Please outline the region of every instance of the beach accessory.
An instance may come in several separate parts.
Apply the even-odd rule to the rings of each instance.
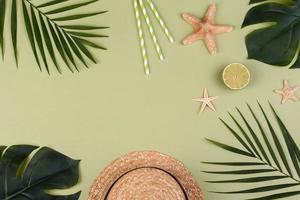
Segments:
[[[78,183],[79,177],[79,160],[74,160],[48,147],[40,147],[28,145],[15,145],[10,147],[0,146],[0,199],[5,200],[19,200],[23,199],[46,200],[76,200],[80,197],[80,192],[73,193],[60,191],[62,189],[70,189]],[[59,195],[49,191],[53,190],[57,190],[61,193]]]
[[[280,66],[290,66],[291,69],[300,68],[300,55],[299,46],[300,40],[299,36],[300,28],[300,0],[284,1],[251,0],[250,4],[259,3],[256,5],[251,5],[251,8],[246,15],[242,27],[254,25],[258,28],[247,35],[246,39],[246,43],[249,59],[254,59],[271,65]],[[257,26],[257,25],[263,23],[267,23],[267,26]]]
[[[242,65],[244,64],[237,63],[233,63],[231,64],[230,64],[224,69],[223,74],[223,80],[226,86],[230,88],[230,89],[237,90],[245,88],[249,83],[250,81],[250,73],[246,66]]]
[[[299,100],[295,93],[300,89],[300,86],[289,86],[288,81],[286,80],[284,80],[284,86],[283,88],[279,90],[275,90],[274,92],[282,96],[282,98],[281,103],[283,104],[287,102],[289,100],[296,101],[294,102],[299,101]]]
[[[198,186],[192,175],[182,163],[166,155],[157,152],[149,151],[143,151],[139,152],[134,152],[126,155],[116,160],[103,170],[95,181],[89,194],[88,200],[120,200],[118,199],[127,200],[137,199],[160,200],[203,200],[203,195],[201,190]]]
[[[202,104],[199,111],[201,113],[206,109],[204,108],[209,107],[211,110],[216,111],[214,105],[211,103],[215,100],[219,98],[220,97],[214,96],[215,97],[210,97],[208,94],[207,88],[204,89],[203,97],[194,98],[193,100],[199,102],[203,103]]]
[[[148,55],[145,42],[143,26],[142,25],[142,19],[141,15],[143,15],[144,21],[145,21],[153,43],[156,51],[160,60],[164,60],[164,56],[160,45],[158,39],[158,37],[155,31],[147,8],[149,7],[149,8],[163,30],[169,41],[173,43],[174,41],[173,37],[170,32],[161,16],[157,10],[152,0],[133,0],[133,5],[135,13],[136,22],[138,30],[139,40],[143,61],[145,73],[146,75],[150,75],[150,71]]]
[[[216,43],[214,37],[214,36],[219,34],[231,32],[234,28],[232,26],[224,25],[215,25],[216,6],[215,4],[211,4],[208,9],[203,19],[200,19],[192,15],[187,13],[183,13],[182,16],[185,21],[193,26],[194,30],[194,32],[185,38],[182,42],[185,45],[189,45],[194,43],[199,40],[203,40],[207,48],[211,54],[215,54],[217,51]]]
[[[267,113],[258,102],[261,115],[259,117],[256,110],[248,105],[249,113],[249,118],[238,109],[237,110],[241,118],[237,118],[230,114],[230,118],[232,118],[233,122],[236,126],[232,126],[221,119],[222,123],[227,127],[229,131],[239,144],[238,147],[222,143],[208,139],[209,142],[227,152],[233,153],[236,157],[234,161],[222,160],[218,159],[217,161],[204,162],[205,164],[219,166],[221,169],[216,171],[212,170],[203,172],[216,176],[217,180],[211,180],[206,182],[213,183],[220,183],[225,190],[221,191],[214,191],[214,193],[235,195],[242,194],[248,194],[246,199],[258,200],[285,199],[289,197],[300,195],[300,167],[299,163],[300,159],[300,153],[299,148],[289,131],[271,104],[270,104],[272,115],[268,117]],[[240,189],[226,191],[224,184],[236,184]],[[230,199],[241,199],[240,196]],[[260,119],[264,119],[264,123],[260,122]]]

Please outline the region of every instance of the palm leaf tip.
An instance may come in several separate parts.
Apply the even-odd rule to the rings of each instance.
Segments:
[[[207,181],[209,183],[226,183],[231,184],[238,183],[245,184],[245,186],[249,187],[248,183],[265,183],[266,185],[257,186],[257,187],[234,191],[224,191],[220,192],[216,191],[211,191],[220,194],[242,194],[246,193],[261,197],[252,198],[255,200],[261,200],[280,199],[298,195],[300,195],[300,169],[299,165],[300,157],[300,152],[298,146],[292,137],[286,126],[278,115],[273,106],[269,103],[273,116],[275,119],[275,124],[270,118],[265,111],[262,105],[258,101],[258,107],[266,125],[259,121],[258,113],[248,104],[246,104],[252,118],[258,130],[246,118],[246,114],[237,108],[239,114],[242,122],[244,123],[248,130],[246,132],[242,127],[238,119],[234,118],[233,115],[229,114],[231,118],[239,128],[239,132],[233,132],[233,128],[228,125],[225,121],[221,119],[223,123],[235,137],[238,141],[240,140],[249,146],[241,145],[244,147],[237,150],[235,147],[208,139],[206,140],[220,148],[236,155],[244,157],[243,161],[237,161],[233,162],[229,161],[219,162],[201,162],[204,164],[224,167],[221,171],[210,171],[204,170],[203,172],[210,174],[221,174],[225,176],[230,176],[231,179]],[[249,147],[252,152],[258,152],[258,154],[253,154],[249,157],[250,151],[246,148]],[[284,140],[280,139],[282,137],[278,137],[278,133],[282,135]],[[268,132],[263,128],[268,126]],[[282,183],[277,181],[285,179]],[[284,191],[288,189],[293,191]],[[261,137],[257,137],[260,133]],[[251,140],[247,140],[247,138],[251,138]],[[264,141],[260,141],[262,137]],[[253,141],[253,145],[249,144]],[[297,175],[294,174],[296,171]]]

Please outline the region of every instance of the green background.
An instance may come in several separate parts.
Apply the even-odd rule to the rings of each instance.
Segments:
[[[231,123],[226,111],[233,111],[236,105],[248,114],[245,103],[249,102],[257,111],[256,102],[257,98],[267,108],[267,102],[271,101],[286,123],[295,139],[299,142],[298,125],[300,103],[280,104],[280,97],[272,91],[281,88],[283,79],[289,80],[291,84],[300,84],[299,71],[273,67],[253,60],[248,60],[244,41],[245,35],[255,27],[240,29],[242,22],[249,7],[248,0],[214,0],[218,7],[216,22],[235,26],[235,31],[217,37],[219,53],[213,56],[209,55],[201,40],[192,46],[182,46],[179,41],[193,30],[181,19],[180,14],[186,11],[202,17],[211,0],[178,0],[154,1],[175,37],[176,43],[170,44],[160,30],[158,34],[167,60],[159,61],[149,40],[150,61],[152,73],[148,78],[144,75],[131,0],[104,0],[85,9],[110,10],[107,14],[92,18],[93,22],[112,27],[105,32],[111,37],[101,41],[110,49],[106,52],[94,51],[100,63],[78,73],[73,74],[67,71],[60,75],[54,71],[50,76],[39,72],[31,52],[29,44],[24,35],[24,29],[18,32],[20,36],[19,50],[20,54],[19,69],[15,67],[11,45],[7,44],[5,60],[0,62],[0,130],[1,144],[9,145],[23,143],[49,146],[74,158],[81,159],[81,183],[70,191],[82,189],[81,199],[86,199],[90,185],[99,172],[114,159],[129,152],[139,150],[156,150],[175,157],[185,163],[192,172],[204,191],[207,200],[222,199],[245,199],[253,196],[243,195],[229,196],[212,194],[207,191],[235,189],[244,187],[237,185],[208,184],[203,181],[224,178],[206,174],[200,171],[213,168],[202,164],[201,161],[214,161],[239,160],[236,156],[218,149],[205,142],[204,138],[210,138],[231,144],[237,143],[223,125],[218,121],[219,116]],[[252,74],[252,80],[250,86],[241,91],[231,91],[224,86],[221,80],[220,73],[225,66],[233,62],[240,62],[247,65]],[[217,112],[206,111],[202,114],[197,113],[199,104],[191,99],[200,96],[206,86],[211,94],[221,97],[215,103]],[[300,199],[297,197],[288,199]]]

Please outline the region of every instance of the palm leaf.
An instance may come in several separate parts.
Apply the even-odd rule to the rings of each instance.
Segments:
[[[59,61],[59,57],[63,60],[63,64],[72,72],[80,69],[77,60],[82,62],[88,68],[88,61],[97,63],[95,56],[91,53],[90,48],[105,50],[107,49],[101,45],[97,44],[94,40],[99,38],[108,37],[107,35],[97,33],[96,31],[109,28],[105,26],[85,25],[78,24],[78,20],[106,13],[108,11],[102,11],[86,13],[80,13],[79,9],[97,2],[99,0],[81,0],[81,2],[76,2],[68,0],[49,0],[41,4],[37,4],[40,0],[33,1],[29,0],[0,0],[0,48],[2,52],[2,56],[4,59],[5,47],[4,29],[6,28],[5,22],[9,12],[10,27],[11,39],[16,62],[18,65],[18,49],[21,49],[18,40],[18,31],[25,27],[27,38],[38,66],[41,71],[45,70],[50,74],[52,63],[58,73],[62,73],[61,63]],[[23,27],[21,21],[18,21],[18,17],[22,17],[24,25]]]
[[[236,155],[240,157],[244,157],[243,161],[237,162],[226,161],[224,162],[203,162],[204,164],[211,165],[222,166],[229,169],[217,171],[204,171],[205,173],[214,174],[230,175],[230,179],[207,181],[209,183],[240,183],[245,184],[246,189],[231,191],[213,191],[214,193],[223,194],[242,194],[247,193],[256,195],[250,200],[261,200],[280,199],[297,195],[300,195],[300,153],[299,148],[285,125],[271,104],[270,105],[274,119],[276,123],[274,124],[258,101],[258,106],[267,128],[265,131],[263,124],[259,121],[259,117],[251,106],[247,104],[250,113],[256,124],[251,125],[245,114],[238,109],[237,110],[240,116],[241,122],[231,114],[230,115],[239,131],[237,131],[222,119],[221,121],[240,144],[242,148],[236,147],[218,142],[213,140],[207,139],[207,141],[220,148]],[[251,183],[258,183],[256,182],[266,183],[267,181],[268,185],[253,186]],[[277,183],[280,179],[285,179],[284,183]],[[279,134],[284,138],[280,139]],[[284,191],[284,189],[289,189],[289,191]],[[259,133],[255,132],[259,129]]]

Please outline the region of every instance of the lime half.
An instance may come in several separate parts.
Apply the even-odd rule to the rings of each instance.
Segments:
[[[224,69],[223,74],[223,80],[226,86],[230,88],[230,89],[237,90],[245,88],[249,83],[250,81],[250,73],[246,66],[242,65],[244,64],[237,63],[233,63],[231,64],[230,64]]]

